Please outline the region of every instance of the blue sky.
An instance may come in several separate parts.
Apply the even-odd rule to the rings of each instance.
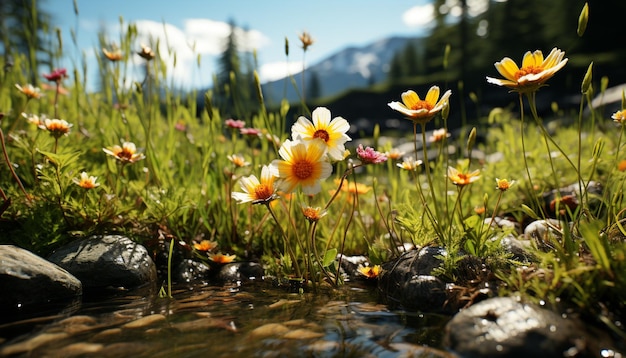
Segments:
[[[81,63],[81,53],[86,53],[88,68],[95,67],[95,61],[98,30],[104,26],[112,42],[118,38],[120,29],[119,18],[137,24],[141,36],[138,41],[147,42],[149,37],[164,39],[166,31],[171,49],[176,53],[176,67],[172,67],[171,76],[178,85],[185,87],[209,86],[216,69],[216,59],[229,32],[228,22],[233,19],[237,26],[249,30],[248,41],[240,47],[257,50],[261,80],[266,81],[282,77],[288,69],[293,73],[302,69],[302,53],[298,36],[303,31],[309,32],[315,41],[305,55],[306,64],[313,64],[347,46],[361,46],[392,35],[413,36],[426,33],[431,23],[433,9],[429,0],[396,0],[392,1],[372,0],[355,1],[351,0],[286,1],[270,0],[190,0],[186,1],[138,0],[109,0],[105,1],[77,0],[79,15],[75,15],[72,0],[47,0],[44,7],[53,15],[55,25],[62,29],[64,41],[64,52],[69,57],[64,64],[71,68],[73,63]],[[71,43],[71,28],[77,33],[78,49]],[[285,38],[289,38],[290,54],[287,60],[284,51]],[[173,65],[173,56],[162,55],[167,62]],[[201,55],[201,66],[197,66],[197,56]],[[449,0],[453,4],[459,0]],[[135,48],[140,49],[140,42]]]

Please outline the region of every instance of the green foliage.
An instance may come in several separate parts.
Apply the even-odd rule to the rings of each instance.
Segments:
[[[231,193],[241,191],[242,178],[260,174],[261,167],[277,159],[280,146],[289,136],[286,126],[290,104],[284,100],[275,111],[267,111],[254,69],[251,82],[242,78],[237,66],[229,69],[215,93],[230,102],[227,112],[211,91],[204,94],[205,111],[196,112],[196,92],[185,96],[172,89],[165,79],[169,69],[160,58],[160,43],[151,44],[156,56],[144,60],[144,79],[137,83],[123,83],[136,37],[134,25],[121,22],[120,61],[109,61],[98,53],[101,87],[97,93],[86,93],[83,86],[84,74],[76,70],[63,83],[67,96],[56,86],[40,99],[28,99],[14,87],[32,76],[26,55],[15,55],[15,71],[1,73],[0,106],[6,113],[0,124],[6,157],[0,166],[3,211],[0,217],[0,242],[18,244],[44,256],[67,241],[94,233],[122,232],[156,249],[175,242],[190,249],[187,255],[207,260],[207,254],[193,246],[203,240],[214,241],[222,252],[235,253],[240,260],[261,260],[268,272],[280,278],[318,283],[341,283],[336,258],[339,254],[367,254],[374,265],[400,255],[403,244],[444,246],[443,265],[433,273],[451,280],[459,279],[459,267],[468,260],[477,260],[502,281],[501,294],[519,294],[526,298],[583,307],[587,313],[601,315],[604,306],[621,313],[626,303],[626,234],[621,216],[624,208],[623,134],[626,124],[581,111],[577,121],[545,123],[536,111],[534,95],[520,96],[520,105],[529,105],[531,114],[509,108],[496,108],[457,138],[426,138],[426,129],[438,122],[446,129],[450,102],[432,122],[415,120],[413,134],[400,137],[401,141],[413,144],[415,152],[405,153],[410,159],[431,158],[414,169],[398,169],[403,157],[378,165],[369,165],[352,154],[334,163],[333,174],[316,195],[281,193],[261,205],[237,204]],[[544,244],[528,248],[537,261],[521,263],[502,251],[501,240],[517,231],[498,226],[495,219],[504,217],[521,224],[555,215],[558,223]],[[587,185],[594,180],[603,184],[603,193],[579,195],[577,208],[556,205],[553,214],[541,195],[573,183]],[[448,63],[437,65],[455,72],[459,59],[454,40],[449,51],[428,49],[426,55]],[[67,135],[55,135],[40,119],[56,113],[73,125]],[[225,121],[235,112],[248,128],[258,130],[257,136],[246,135]],[[520,9],[511,0],[494,12],[519,10],[523,19],[542,9]],[[119,155],[122,144],[134,142],[138,152]],[[458,31],[440,16],[438,26],[454,35]],[[381,147],[382,137],[378,127],[373,128],[373,146]],[[320,215],[316,218],[303,216],[306,207]],[[503,188],[495,180],[505,178],[513,185]],[[581,102],[589,103],[591,84]],[[102,36],[101,46],[114,47]],[[238,64],[230,52],[229,66]],[[33,125],[21,113],[32,119],[39,118]],[[567,118],[556,107],[555,114]]]

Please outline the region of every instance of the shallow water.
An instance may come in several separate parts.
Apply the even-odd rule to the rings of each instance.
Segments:
[[[443,328],[449,317],[431,314],[416,314],[392,310],[380,303],[375,288],[361,286],[347,286],[331,293],[307,294],[290,293],[265,283],[254,283],[241,286],[204,286],[186,287],[173,292],[173,299],[160,298],[155,294],[144,296],[129,294],[103,300],[82,303],[67,309],[65,313],[0,324],[0,356],[31,357],[68,357],[72,356],[115,357],[289,357],[314,356],[325,357],[348,356],[363,357],[446,356],[445,351],[439,350]]]

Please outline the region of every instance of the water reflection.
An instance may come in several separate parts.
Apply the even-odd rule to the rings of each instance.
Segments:
[[[449,317],[435,315],[413,314],[401,311],[391,311],[379,302],[375,289],[360,287],[345,287],[332,293],[312,294],[293,294],[265,283],[252,283],[243,287],[203,286],[180,289],[174,292],[174,299],[163,299],[153,294],[148,296],[129,294],[104,300],[83,303],[79,309],[69,313],[1,325],[0,332],[5,339],[0,346],[0,356],[75,356],[114,357],[125,356],[148,357],[219,357],[226,356],[273,357],[310,356],[328,357],[343,356],[373,356],[392,357],[412,355],[444,357],[448,353],[438,350],[443,328]],[[9,332],[18,327],[22,328],[19,334],[11,336]]]

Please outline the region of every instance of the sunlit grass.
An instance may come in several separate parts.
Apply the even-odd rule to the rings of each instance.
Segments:
[[[413,152],[401,153],[390,144],[379,146],[380,132],[376,127],[368,146],[345,139],[346,124],[320,108],[309,111],[304,106],[294,135],[287,126],[289,103],[267,110],[256,75],[256,109],[238,118],[225,118],[215,104],[212,92],[204,93],[205,109],[197,112],[195,92],[183,96],[166,81],[169,69],[160,59],[161,44],[137,45],[134,26],[130,25],[118,44],[104,44],[104,54],[98,53],[102,90],[87,94],[83,85],[87,71],[83,69],[50,72],[48,90],[25,81],[33,71],[24,57],[16,56],[12,69],[2,73],[0,88],[1,123],[4,158],[0,171],[2,241],[13,243],[45,255],[66,242],[95,233],[123,233],[157,251],[170,242],[196,259],[219,261],[256,260],[263,263],[269,276],[305,282],[304,286],[341,285],[337,254],[368,254],[372,266],[401,255],[407,242],[416,246],[439,245],[448,250],[442,268],[434,273],[455,280],[455,264],[468,255],[478,257],[502,282],[500,294],[516,294],[531,300],[570,304],[600,315],[604,309],[623,310],[626,302],[626,243],[607,234],[626,235],[621,222],[624,206],[623,113],[611,118],[582,114],[592,95],[591,77],[582,79],[581,111],[553,132],[534,108],[534,95],[550,77],[568,69],[562,62],[544,78],[536,67],[543,62],[536,51],[525,60],[537,77],[525,78],[519,93],[521,107],[517,110],[493,108],[487,117],[478,119],[474,128],[464,128],[465,138],[449,137],[445,124],[451,108],[447,100],[456,94],[446,90],[440,99],[438,87],[433,87],[423,100],[408,90],[393,107],[413,123],[413,134],[396,138],[398,144],[413,143]],[[506,217],[522,226],[533,220],[553,217],[541,194],[579,182],[583,188],[593,181],[603,184],[601,196],[579,191],[579,206],[556,205],[559,237],[548,237],[549,251],[536,246],[527,249],[538,261],[518,263],[503,251],[498,240],[517,231],[496,226],[495,218]],[[130,58],[139,55],[146,75],[139,83],[127,80]],[[517,90],[511,62],[505,61],[506,82],[490,81]],[[369,277],[380,272],[376,269],[360,268]],[[428,149],[436,151],[437,157],[427,161]],[[230,89],[240,85],[233,74]],[[524,113],[524,99],[532,112]],[[433,119],[445,127],[434,128]],[[431,139],[425,134],[436,129]]]

